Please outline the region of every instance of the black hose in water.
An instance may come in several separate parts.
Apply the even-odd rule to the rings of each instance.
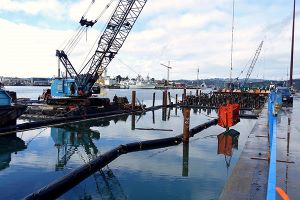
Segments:
[[[181,143],[183,135],[182,134],[177,136],[168,138],[158,139],[131,143],[119,146],[109,151],[86,164],[85,164],[66,175],[56,180],[48,185],[33,193],[32,193],[23,199],[27,200],[55,199],[57,198],[81,182],[85,179],[99,170],[123,154],[140,151],[149,150],[168,147],[177,145]],[[217,124],[217,120],[215,119],[191,129],[190,134],[191,137],[205,129]]]

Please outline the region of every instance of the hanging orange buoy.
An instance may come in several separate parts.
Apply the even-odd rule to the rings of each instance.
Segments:
[[[218,115],[219,117],[218,121],[218,125],[224,128],[229,128],[237,124],[240,120],[239,116],[240,106],[239,104],[228,104],[221,106],[218,111]]]

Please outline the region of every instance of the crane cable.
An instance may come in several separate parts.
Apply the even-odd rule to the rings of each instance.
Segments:
[[[105,7],[102,11],[98,16],[96,19],[96,22],[100,19],[105,12],[111,5],[113,2],[114,1],[116,0],[110,0],[110,1]]]
[[[64,50],[65,50],[67,55],[70,55],[82,38],[83,36],[83,34],[85,31],[87,35],[87,32],[88,26],[80,25],[76,30],[74,35],[70,38],[67,44],[65,45]],[[110,1],[101,12],[97,17],[95,21],[93,22],[95,23],[100,19],[110,6],[114,0],[110,0]],[[95,2],[95,0],[92,0],[90,4],[84,13],[81,19],[83,19],[87,14],[91,8],[92,6]]]
[[[82,33],[83,33],[85,28],[83,27],[79,27],[79,29],[75,35],[70,39],[67,45],[66,45],[64,49],[68,55],[71,53],[81,39],[82,37]]]
[[[239,79],[243,74],[247,67],[250,63],[252,59],[251,57],[250,57],[247,63],[242,70],[239,75],[236,79],[238,82]]]
[[[80,75],[82,72],[86,67],[88,63],[86,63],[86,62],[95,46],[99,41],[111,18],[113,14],[113,12],[107,20],[102,30],[96,39],[90,50],[83,61],[81,65],[81,69],[79,73]],[[97,22],[99,18],[102,17],[102,16],[107,10],[115,0],[110,0],[110,1],[102,11],[96,20]]]
[[[233,4],[232,15],[232,36],[231,40],[232,38],[231,43],[231,57],[230,72],[230,86],[232,82],[232,78],[233,62],[233,51],[234,35],[234,25],[235,9],[235,0],[233,0]]]
[[[127,67],[129,69],[133,72],[137,74],[137,75],[141,74],[139,73],[134,70],[127,64],[125,62],[119,58],[117,58],[120,63],[124,65],[123,66]]]
[[[95,2],[95,0],[92,0],[90,4],[83,15],[82,18],[84,18],[90,9],[91,7]]]

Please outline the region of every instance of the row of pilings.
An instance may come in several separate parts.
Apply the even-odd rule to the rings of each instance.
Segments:
[[[256,93],[240,92],[236,93],[232,92],[216,92],[204,93],[198,90],[197,89],[194,95],[191,91],[188,96],[185,89],[182,95],[181,101],[178,100],[178,95],[176,95],[175,100],[175,105],[188,105],[198,107],[217,109],[222,105],[229,103],[233,103],[240,104],[241,109],[262,109],[262,108],[267,100],[267,93]],[[163,94],[163,105],[167,107],[168,98],[171,105],[172,103],[170,94],[165,91]]]

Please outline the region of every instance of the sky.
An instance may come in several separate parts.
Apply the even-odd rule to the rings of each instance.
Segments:
[[[167,78],[167,69],[160,64],[171,63],[170,80],[197,79],[197,71],[199,67],[199,78],[229,78],[230,74],[231,52],[232,0],[148,0],[146,5],[127,39],[117,55],[108,67],[108,75],[113,76],[117,75],[135,77],[140,74],[144,77],[148,75],[157,79]],[[56,49],[62,49],[79,25],[79,21],[92,0],[0,0],[0,76],[21,77],[52,77],[57,75],[58,60],[55,54]],[[264,44],[258,60],[250,78],[257,78],[285,80],[289,72],[291,43],[292,16],[293,0],[235,0],[234,40],[233,47],[233,66],[232,77],[245,78],[247,70],[257,48],[263,39]],[[111,5],[93,28],[87,30],[82,39],[69,57],[78,72],[91,50],[92,54],[95,49],[94,43],[103,30],[118,1],[114,0]],[[299,2],[296,8],[294,78],[300,78],[300,28]],[[86,16],[90,20],[95,20],[110,0],[96,0]]]

